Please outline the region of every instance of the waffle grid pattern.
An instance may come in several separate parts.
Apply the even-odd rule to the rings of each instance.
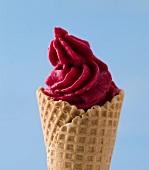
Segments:
[[[70,112],[70,114],[66,114],[61,121],[61,116],[57,116],[56,119],[51,117],[55,117],[54,116],[54,112],[56,112],[57,102],[51,100],[45,95],[41,94],[42,89],[37,93],[39,103],[39,107],[42,112],[40,110],[41,119],[43,126],[44,135],[50,142],[46,143],[47,145],[47,158],[48,170],[109,170],[114,146],[115,142],[118,124],[122,103],[124,94],[122,90],[121,90],[120,94],[114,97],[111,102],[107,102],[104,106],[100,107],[101,106],[94,106],[90,109],[85,112],[81,110],[78,115],[78,108],[76,113],[71,114],[70,110],[66,113]],[[47,126],[53,119],[58,121],[52,125],[54,130],[50,128],[48,131],[49,126]],[[59,101],[59,108],[64,108],[62,103],[63,101]],[[45,114],[46,110],[45,108],[52,108],[52,111],[48,110],[48,113],[49,114]],[[54,133],[47,135],[47,131]],[[43,100],[49,100],[48,104]],[[63,110],[62,114],[66,111]],[[72,122],[68,124],[67,122]],[[62,122],[61,124],[57,123]],[[48,106],[52,105],[52,107]]]
[[[37,91],[36,95],[37,95],[39,109],[40,111],[40,117],[42,125],[46,147],[50,145],[51,141],[52,141],[55,134],[59,129],[62,125],[64,125],[69,122],[75,117],[79,115],[80,117],[84,112],[84,110],[82,109],[77,109],[76,106],[73,106],[68,103],[69,102],[61,101],[54,101],[47,96],[43,93],[43,88],[39,88]]]

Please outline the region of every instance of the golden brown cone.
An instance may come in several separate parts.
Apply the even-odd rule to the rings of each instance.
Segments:
[[[36,93],[38,101],[39,111],[40,109],[40,115],[44,137],[45,143],[47,147],[49,147],[52,141],[55,134],[59,129],[62,125],[64,125],[69,122],[74,118],[77,116],[80,116],[85,113],[83,109],[77,109],[76,106],[73,106],[69,104],[65,101],[54,101],[49,97],[43,93],[43,88],[39,88]]]
[[[120,113],[124,95],[124,93],[122,89],[119,94],[113,98],[111,102],[107,102],[101,107],[96,105],[86,111],[86,112],[82,109],[78,109],[74,106],[64,101],[54,101],[47,96],[43,92],[43,88],[39,88],[37,92],[38,106],[39,106],[40,114],[47,154],[47,158],[48,170],[109,170],[116,137],[117,130]]]

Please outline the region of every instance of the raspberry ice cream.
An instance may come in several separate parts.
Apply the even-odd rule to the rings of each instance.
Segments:
[[[115,84],[112,80],[112,77],[110,73],[106,64],[97,58],[95,56],[92,51],[88,42],[84,40],[78,38],[72,35],[69,35],[68,32],[61,28],[54,28],[55,39],[51,41],[48,50],[48,56],[51,63],[54,67],[54,69],[46,79],[46,83],[48,87],[44,89],[44,93],[52,99],[58,101],[56,100],[61,100],[66,101],[75,106],[82,109],[87,109],[94,105],[98,105],[102,106],[106,101],[111,101],[112,98],[118,94],[119,94],[120,90]]]
[[[36,93],[40,115],[47,155],[47,162],[48,170],[64,170],[68,169],[87,170],[95,170],[99,169],[104,170],[109,170],[110,168],[116,137],[119,119],[124,96],[124,91],[119,89],[115,84],[109,71],[107,65],[97,58],[95,56],[92,51],[88,42],[80,39],[68,34],[69,33],[61,28],[55,28],[54,31],[55,35],[55,39],[51,41],[48,51],[48,56],[50,61],[54,68],[46,80],[47,88],[40,87]]]

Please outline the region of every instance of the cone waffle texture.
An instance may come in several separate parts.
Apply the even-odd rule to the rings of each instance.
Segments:
[[[64,101],[54,101],[44,94],[42,88],[37,90],[38,107],[39,105],[40,114],[47,154],[47,158],[48,170],[109,170],[116,137],[117,130],[120,113],[124,95],[124,92],[121,90],[119,94],[113,98],[111,102],[107,102],[101,107],[96,105],[87,110],[86,112],[82,109],[78,109],[74,106]]]

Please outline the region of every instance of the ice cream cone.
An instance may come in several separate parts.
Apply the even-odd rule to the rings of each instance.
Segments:
[[[74,118],[77,116],[80,116],[85,113],[83,109],[77,109],[76,106],[73,106],[64,101],[54,101],[49,97],[43,93],[43,88],[39,88],[36,93],[38,101],[38,104],[40,112],[40,118],[41,120],[44,137],[45,143],[47,149],[49,147],[52,141],[54,136],[62,125],[64,125],[69,122]]]
[[[101,107],[96,105],[86,111],[86,112],[82,109],[78,109],[64,101],[54,101],[44,94],[41,87],[37,92],[38,103],[39,107],[41,120],[44,136],[46,146],[48,170],[109,170],[116,137],[117,130],[120,113],[124,95],[124,92],[121,90],[119,94],[113,98],[111,102],[107,102]]]

